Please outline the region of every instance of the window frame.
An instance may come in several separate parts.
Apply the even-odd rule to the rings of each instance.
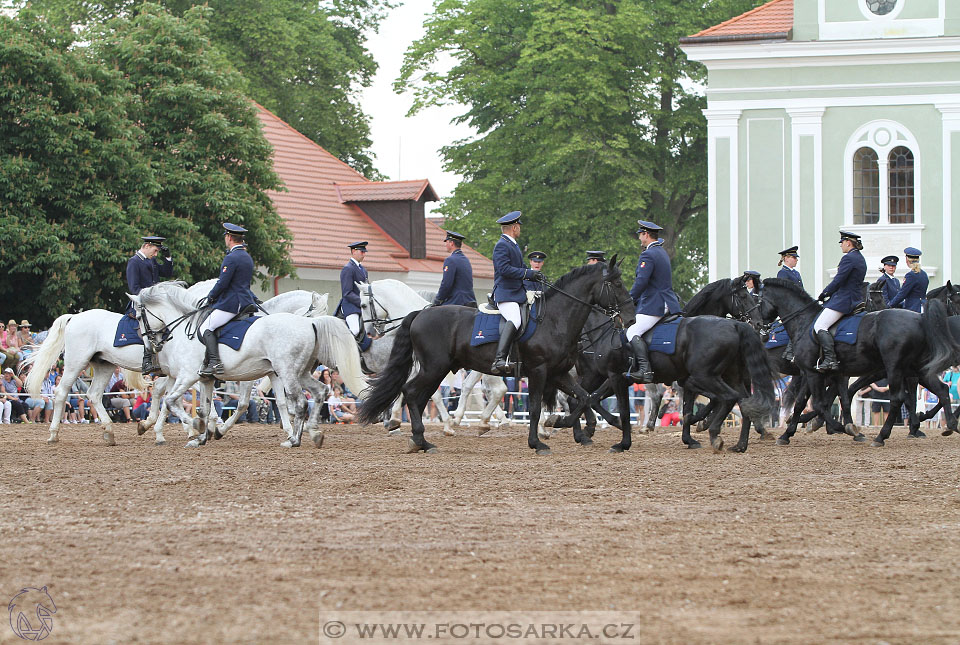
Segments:
[[[910,131],[900,123],[888,120],[876,120],[867,123],[857,129],[849,139],[844,151],[844,181],[845,203],[844,223],[848,226],[853,226],[893,228],[916,227],[923,225],[921,192],[922,166],[921,151],[916,139]],[[853,216],[854,156],[862,148],[871,148],[877,155],[879,170],[879,186],[880,204],[878,221],[873,224],[854,224]],[[889,166],[890,152],[894,149],[902,146],[910,150],[914,158],[913,175],[913,223],[890,223],[890,170]]]

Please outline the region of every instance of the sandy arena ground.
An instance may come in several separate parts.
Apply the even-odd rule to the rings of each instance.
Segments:
[[[537,457],[527,447],[523,428],[502,429],[480,439],[471,428],[450,439],[431,426],[427,437],[441,448],[438,455],[403,455],[407,439],[388,437],[379,427],[330,426],[323,448],[280,449],[275,426],[241,425],[228,437],[198,450],[184,449],[178,427],[166,426],[167,447],[154,447],[151,433],[138,438],[133,425],[117,426],[117,447],[105,447],[92,426],[64,426],[59,446],[46,445],[47,426],[0,426],[0,536],[0,579],[4,601],[23,587],[47,586],[58,608],[49,642],[132,643],[318,642],[320,610],[607,610],[633,618],[636,643],[822,643],[960,643],[960,497],[958,487],[959,436],[908,440],[900,427],[882,450],[823,434],[799,434],[789,448],[753,440],[746,455],[683,450],[678,434],[666,430],[636,439],[629,454],[606,454],[619,432],[602,429],[593,448],[577,448],[568,431],[552,439],[553,457]],[[5,624],[0,643],[21,642]]]

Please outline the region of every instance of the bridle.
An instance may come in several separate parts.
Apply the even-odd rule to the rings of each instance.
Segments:
[[[543,284],[568,298],[587,306],[592,310],[609,318],[616,328],[620,329],[624,328],[621,310],[624,304],[633,304],[632,298],[628,298],[618,302],[614,302],[607,306],[602,306],[593,304],[563,290],[556,285],[547,280],[543,280]],[[603,301],[605,293],[612,293],[613,289],[612,279],[608,278],[609,272],[605,267],[601,289],[600,301]],[[545,306],[540,306],[537,317],[538,322],[542,321],[545,315]]]
[[[362,324],[371,323],[377,336],[382,336],[399,327],[398,321],[402,321],[405,317],[399,317],[391,318],[388,310],[381,302],[376,299],[372,289],[372,285],[368,283],[366,286],[366,293],[372,314],[372,318],[360,320]],[[380,318],[377,313],[377,305],[384,311],[384,318]]]
[[[177,318],[169,323],[164,323],[163,319],[156,314],[152,312],[142,303],[138,303],[137,307],[140,311],[140,315],[139,319],[144,328],[143,336],[149,341],[155,353],[159,353],[163,347],[170,339],[174,330],[196,314],[202,309],[195,309]],[[156,319],[161,323],[162,327],[155,330],[151,328],[147,316],[148,314]],[[188,336],[193,336],[189,332]]]

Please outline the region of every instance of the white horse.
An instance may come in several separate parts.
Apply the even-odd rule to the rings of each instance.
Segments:
[[[277,313],[263,318],[251,325],[240,351],[221,346],[221,358],[225,366],[224,380],[247,381],[273,374],[296,410],[297,419],[294,428],[287,428],[288,438],[284,445],[298,445],[303,429],[307,429],[316,446],[322,444],[323,434],[317,427],[318,405],[312,418],[306,419],[307,403],[302,390],[307,389],[319,401],[325,388],[311,374],[312,367],[319,361],[338,365],[347,384],[361,392],[366,385],[362,378],[358,352],[351,335],[340,320],[329,316],[311,318],[285,313]],[[162,327],[171,333],[160,352],[161,362],[166,372],[175,380],[163,400],[164,405],[176,405],[183,393],[200,379],[197,372],[203,362],[204,346],[188,334],[187,327],[195,327],[198,298],[174,283],[162,283],[145,289],[137,296],[130,296],[132,302],[145,313],[153,328]],[[215,416],[211,406],[213,378],[202,380],[198,406],[197,430],[203,430],[201,436],[204,441]],[[162,416],[157,423],[157,432],[162,431]]]
[[[269,314],[280,313],[290,313],[311,318],[326,316],[328,312],[328,295],[305,290],[296,290],[280,294],[262,303],[262,309]],[[217,439],[222,438],[245,414],[248,409],[254,381],[241,381],[238,390],[238,407],[234,414],[223,424],[218,423],[214,433]],[[162,419],[166,418],[166,407],[163,403],[163,397],[159,396],[162,405],[151,405],[148,417],[138,423],[137,432],[142,435],[151,425],[156,428],[159,419],[162,429]],[[284,429],[291,428],[283,388],[276,388],[275,393],[281,424]],[[200,298],[206,296],[218,280],[215,278],[194,284],[187,290],[190,297]],[[189,439],[196,434],[188,415],[182,416],[174,410],[181,422]]]
[[[364,355],[365,362],[375,373],[386,366],[393,343],[392,331],[397,328],[404,317],[412,311],[421,310],[429,304],[435,294],[424,291],[416,291],[404,283],[396,280],[386,279],[367,284],[359,283],[362,313],[367,330],[371,335],[384,337],[375,340]],[[448,412],[438,391],[432,397],[444,423],[444,434],[450,436],[455,434],[454,428],[459,426],[466,409],[468,394],[481,379],[488,401],[481,414],[480,435],[490,429],[490,419],[496,413],[499,424],[506,423],[506,418],[499,404],[507,390],[503,378],[472,371],[465,380],[457,410],[452,417]],[[399,398],[392,411],[391,418],[383,425],[392,432],[400,426],[400,412],[403,402]]]

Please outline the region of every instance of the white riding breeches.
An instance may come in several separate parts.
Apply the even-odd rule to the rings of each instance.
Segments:
[[[354,313],[355,314],[350,314],[345,317],[345,320],[349,330],[355,337],[359,334],[361,327],[361,319],[360,314]]]
[[[207,331],[212,331],[217,329],[225,324],[235,317],[236,313],[214,309],[201,326],[200,333],[201,335]]]
[[[627,329],[626,334],[628,341],[643,334],[654,326],[658,322],[662,319],[662,316],[658,316],[642,314],[637,314],[635,323]]]
[[[845,315],[841,312],[830,309],[824,309],[819,315],[814,323],[813,329],[815,334],[822,330],[827,330]]]
[[[497,307],[502,317],[513,324],[518,329],[520,328],[521,324],[520,304],[515,302],[497,302]]]

